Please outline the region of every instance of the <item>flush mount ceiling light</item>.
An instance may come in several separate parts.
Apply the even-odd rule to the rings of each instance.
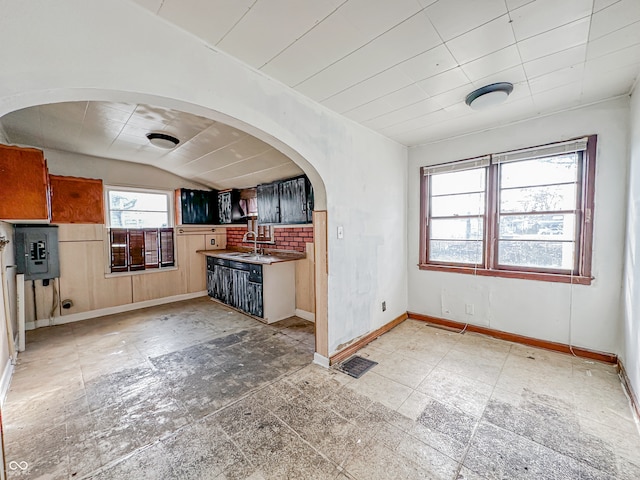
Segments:
[[[157,132],[153,132],[146,134],[148,141],[153,145],[160,148],[167,149],[173,149],[179,144],[180,140],[173,136],[168,134]]]
[[[492,107],[504,102],[513,90],[513,84],[506,82],[501,82],[484,86],[468,94],[465,100],[466,104],[475,110],[484,110]]]

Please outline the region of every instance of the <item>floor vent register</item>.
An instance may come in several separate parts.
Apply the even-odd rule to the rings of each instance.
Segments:
[[[351,357],[340,365],[339,369],[343,372],[355,378],[359,378],[376,365],[379,363],[373,361],[356,355]]]

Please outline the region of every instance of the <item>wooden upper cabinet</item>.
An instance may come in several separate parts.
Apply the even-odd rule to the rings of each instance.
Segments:
[[[51,175],[50,180],[51,204],[51,222],[58,224],[72,223],[83,224],[101,224],[105,223],[104,211],[103,180]]]
[[[49,188],[47,167],[43,152],[37,149],[0,145],[0,220],[37,220],[48,221],[50,216],[49,203]]]

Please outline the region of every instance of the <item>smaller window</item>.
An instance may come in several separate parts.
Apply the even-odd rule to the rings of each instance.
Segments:
[[[108,209],[107,218],[109,233],[110,269],[111,273],[139,271],[175,266],[174,241],[172,222],[172,192],[106,187]]]

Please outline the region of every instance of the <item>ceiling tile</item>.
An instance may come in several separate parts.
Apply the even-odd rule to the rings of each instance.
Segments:
[[[426,92],[430,96],[434,96],[439,94],[470,83],[468,78],[460,67],[456,67],[443,73],[418,82],[418,86]]]
[[[370,127],[376,129],[383,128],[410,120],[414,118],[420,117],[436,110],[441,109],[439,105],[431,99],[427,99],[393,111],[367,122]]]
[[[342,5],[337,11],[321,22],[290,46],[274,58],[262,68],[264,72],[277,78],[291,86],[298,84],[366,44],[408,18],[419,10],[418,4],[413,0],[404,0],[391,3],[384,0],[350,0]],[[367,15],[362,15],[362,11],[366,11]]]
[[[457,66],[457,63],[445,45],[441,44],[427,51],[407,60],[398,66],[414,81],[422,80],[428,78]]]
[[[290,163],[290,160],[273,149],[262,154],[237,162],[227,164],[221,168],[215,169],[216,178],[223,179],[227,179],[247,175],[259,171],[276,167]]]
[[[554,89],[569,84],[580,83],[583,74],[584,64],[578,64],[576,65],[559,70],[540,76],[529,81],[529,86],[534,97],[534,101],[539,93]]]
[[[154,13],[157,13],[160,8],[162,4],[162,0],[134,0],[135,2]]]
[[[506,0],[507,7],[509,11],[512,11],[523,6],[533,2],[537,0]]]
[[[432,21],[437,31],[445,42],[474,29],[499,17],[508,13],[504,0],[483,0],[480,9],[477,0],[448,0],[446,1],[439,1],[425,9],[426,13]]]
[[[583,102],[591,102],[621,95],[628,95],[638,76],[640,69],[640,63],[633,64],[612,71],[608,70],[604,70],[588,62],[585,68],[585,76],[583,80],[582,97]]]
[[[351,86],[436,46],[440,41],[432,25],[424,14],[418,13],[370,43],[297,86],[299,91],[313,98],[321,101]]]
[[[459,64],[464,64],[502,49],[515,43],[515,40],[508,15],[505,15],[445,43]]]
[[[163,0],[159,13],[160,16],[196,35],[212,45],[216,45],[223,37],[248,11],[255,0]]]
[[[637,22],[589,42],[587,52],[587,59],[597,58],[640,43],[640,22]]]
[[[518,47],[523,61],[526,62],[549,55],[586,43],[589,32],[590,20],[586,18],[541,34],[522,41],[518,42]]]
[[[411,79],[398,67],[393,67],[351,87],[321,102],[326,106],[340,113],[348,111],[409,85],[413,83]]]
[[[225,180],[221,180],[217,177],[215,172],[210,172],[193,178],[210,184],[215,188],[221,189],[232,188],[249,188],[257,185],[261,183],[268,183],[273,181],[296,176],[305,173],[295,164],[291,162],[287,164],[251,173],[247,175],[232,178]]]
[[[296,0],[258,0],[233,28],[217,43],[218,47],[239,59],[258,69],[302,36],[315,25],[320,22],[333,12],[345,0],[316,0],[311,2]],[[294,21],[282,21],[284,15]]]
[[[594,13],[599,11],[610,6],[615,3],[619,2],[621,0],[594,0],[594,7],[593,9]]]
[[[600,70],[608,73],[613,76],[616,70],[637,64],[640,59],[640,43],[609,54],[601,57],[588,59],[586,63],[586,73],[595,70]]]
[[[537,0],[511,12],[512,26],[518,41],[534,36],[591,15],[592,5],[593,0],[562,0],[562,4],[561,8],[554,8],[557,4],[557,0]]]
[[[621,0],[593,14],[591,29],[589,36],[589,40],[594,40],[626,26],[640,21],[640,1],[636,0]]]
[[[475,81],[493,74],[510,68],[520,64],[520,55],[516,45],[512,45],[503,49],[460,66],[464,72],[471,81]]]
[[[582,88],[582,80],[574,82],[571,82],[564,85],[535,94],[533,100],[536,107],[540,112],[547,112],[571,107],[579,104]]]
[[[432,97],[435,103],[439,105],[441,108],[448,109],[456,105],[464,105],[465,99],[467,95],[477,88],[471,84],[467,84],[448,91]]]
[[[135,109],[135,105],[130,105],[130,110],[129,111],[119,108],[113,108],[108,102],[89,102],[84,118],[84,123],[91,123],[103,121],[105,120],[119,122],[123,124],[127,122]]]
[[[532,79],[552,72],[564,68],[580,63],[584,63],[587,50],[587,45],[583,44],[576,47],[573,47],[563,51],[533,60],[524,64],[524,68],[528,78]]]
[[[514,84],[525,82],[527,78],[522,65],[518,65],[509,69],[494,73],[485,77],[474,81],[473,84],[474,88],[477,88],[494,83],[503,82],[508,82]]]

